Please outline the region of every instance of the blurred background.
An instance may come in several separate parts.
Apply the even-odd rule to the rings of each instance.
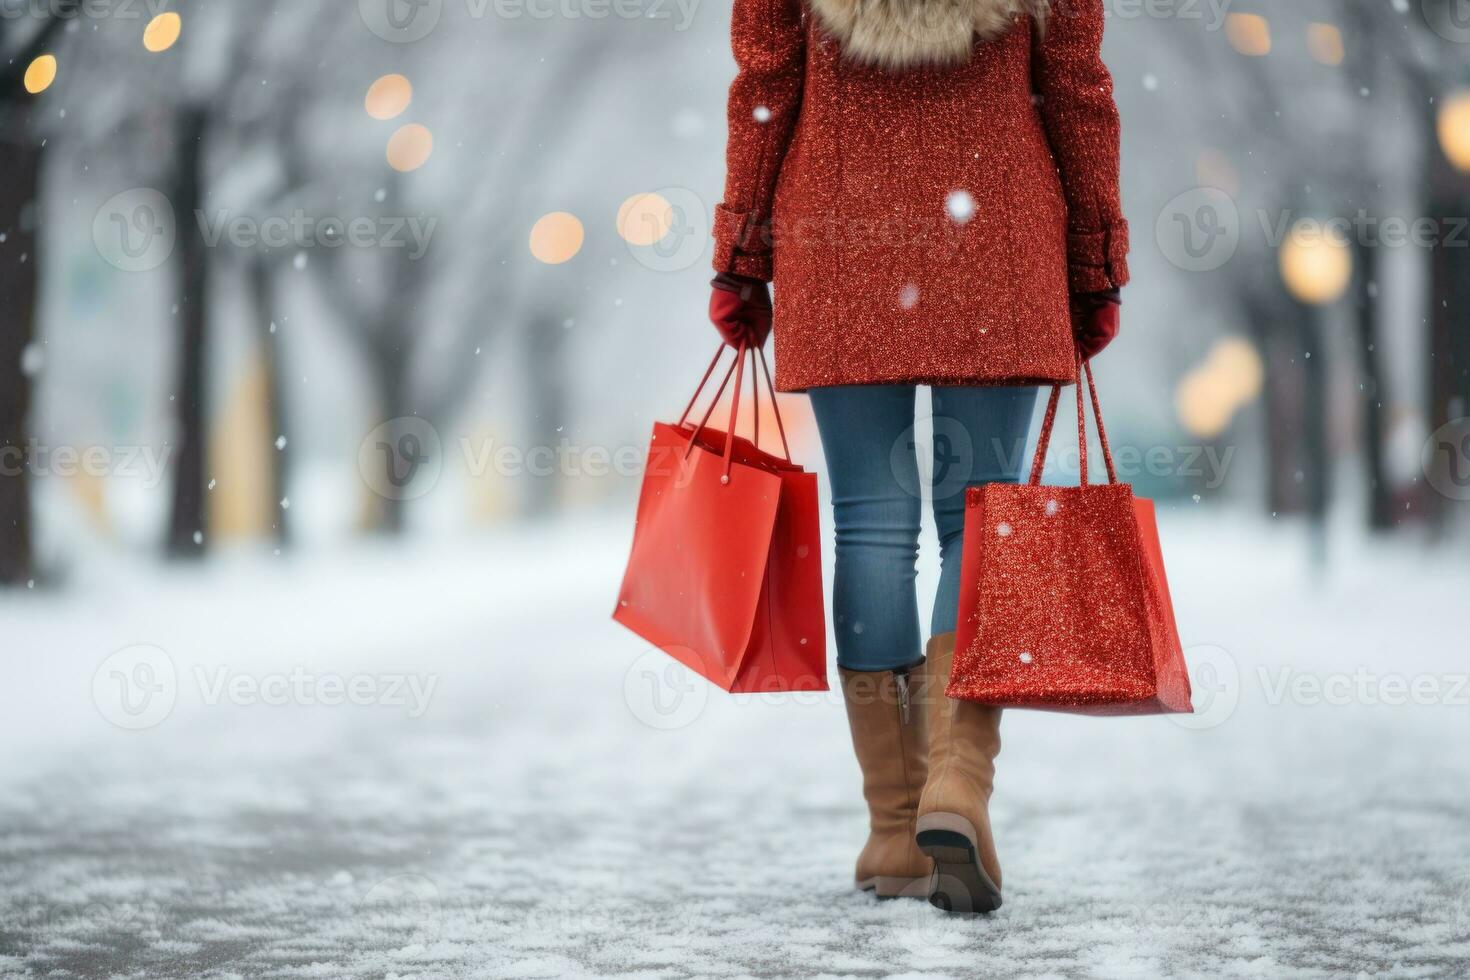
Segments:
[[[994,934],[944,931],[918,912],[871,908],[843,891],[862,815],[837,702],[753,703],[700,688],[609,622],[652,422],[677,414],[718,340],[705,321],[712,209],[722,193],[729,8],[700,0],[0,0],[0,646],[11,692],[1,747],[0,975],[549,975],[715,972],[726,960],[763,974],[950,969],[986,951],[998,971],[1222,973],[1245,961],[1282,972],[1433,970],[1470,956],[1470,878],[1446,856],[1464,851],[1465,801],[1447,787],[1466,765],[1443,748],[1465,736],[1463,616],[1470,505],[1470,12],[1459,0],[1110,0],[1106,53],[1124,123],[1123,189],[1134,242],[1122,338],[1097,364],[1120,476],[1160,503],[1165,552],[1206,723],[1119,722],[1123,747],[1075,744],[1102,722],[1016,722],[1037,766],[1001,815],[1083,836],[1159,840],[1158,820],[1120,805],[1105,824],[1080,830],[1054,786],[1090,786],[1098,800],[1170,800],[1210,841],[1164,865],[1099,871],[1127,898],[1124,925],[1102,937],[1076,914],[1119,902],[1078,882],[1065,850],[1023,851],[1019,906]],[[824,876],[805,934],[767,906],[788,893],[737,869],[790,830],[784,821],[834,828],[786,871]],[[1388,899],[1380,947],[1336,950],[1337,917]],[[1190,870],[1236,860],[1239,893],[1180,925],[1172,914],[1222,882]],[[797,459],[820,470],[820,450],[804,397],[782,396]],[[1304,669],[1320,688],[1368,672],[1330,715],[1294,685]],[[1295,902],[1308,925],[1264,924],[1252,910]],[[1435,693],[1391,701],[1382,683],[1428,678]],[[1249,799],[1267,832],[1223,802],[1222,785]],[[1333,845],[1309,858],[1311,828],[1337,827]],[[1075,479],[1075,454],[1057,453],[1050,479]],[[578,893],[599,894],[604,917],[589,925]],[[1361,884],[1409,872],[1387,899]],[[362,699],[322,694],[366,679]]]

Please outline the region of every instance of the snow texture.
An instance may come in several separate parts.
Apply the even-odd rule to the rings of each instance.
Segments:
[[[850,890],[851,863],[866,831],[858,780],[837,698],[731,698],[686,679],[608,619],[627,533],[582,525],[405,550],[359,546],[331,557],[231,557],[192,572],[101,571],[69,594],[3,596],[9,699],[0,734],[0,977],[884,977],[1454,977],[1470,973],[1470,824],[1463,614],[1469,576],[1458,556],[1363,545],[1336,551],[1331,575],[1313,585],[1295,528],[1225,534],[1199,510],[1162,519],[1178,609],[1204,711],[1193,729],[1167,719],[1103,720],[1011,713],[993,812],[1006,871],[1006,907],[987,919],[957,920],[915,901],[879,902]],[[426,713],[398,704],[251,703],[247,688],[207,701],[219,669],[261,680],[280,674],[437,678]],[[125,731],[94,677],[111,652],[143,643],[165,651],[176,673],[171,713],[150,727]],[[1393,676],[1436,695],[1404,705]],[[1338,692],[1332,704],[1312,696],[1313,679]]]

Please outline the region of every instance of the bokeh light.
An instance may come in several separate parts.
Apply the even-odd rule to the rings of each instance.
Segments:
[[[379,78],[369,87],[365,99],[365,108],[368,115],[377,120],[390,120],[402,114],[410,105],[413,95],[412,83],[402,74],[388,74]]]
[[[176,12],[165,12],[157,15],[149,23],[145,29],[142,42],[147,50],[154,53],[164,52],[175,45],[181,35],[182,21],[180,14]]]
[[[1264,383],[1264,367],[1261,356],[1253,344],[1241,337],[1227,337],[1216,343],[1202,364],[1182,379],[1176,393],[1176,414],[1182,426],[1192,435],[1206,439],[1218,437],[1230,425],[1239,409],[1259,397]]]
[[[1229,41],[1236,51],[1247,56],[1261,57],[1270,53],[1272,45],[1270,25],[1266,18],[1257,14],[1233,13],[1226,18],[1226,34]]]
[[[1437,117],[1438,142],[1447,158],[1456,169],[1462,172],[1470,171],[1470,90],[1462,90],[1445,98],[1440,105]]]
[[[24,87],[28,93],[37,94],[43,92],[53,84],[57,75],[58,67],[57,59],[53,55],[45,54],[34,59],[27,68],[24,77]]]
[[[650,246],[660,241],[668,234],[673,224],[673,208],[671,203],[660,194],[651,192],[633,195],[625,200],[620,207],[617,218],[617,232],[625,241],[634,246]]]
[[[552,212],[543,216],[534,224],[529,237],[530,250],[536,259],[547,264],[561,264],[573,258],[581,249],[584,239],[583,225],[577,217],[567,212]]]
[[[1279,265],[1282,278],[1290,293],[1301,302],[1313,305],[1324,305],[1336,301],[1346,290],[1352,277],[1353,261],[1347,242],[1338,236],[1325,232],[1305,220],[1298,223],[1280,248]]]
[[[407,124],[397,130],[389,140],[387,150],[387,159],[390,166],[399,172],[410,172],[418,169],[426,164],[433,152],[433,135],[427,127],[419,124]]]
[[[1313,59],[1322,65],[1339,66],[1345,58],[1345,48],[1342,33],[1335,24],[1317,22],[1308,26],[1308,50]]]

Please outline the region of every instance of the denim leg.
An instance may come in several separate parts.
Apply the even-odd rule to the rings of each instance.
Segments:
[[[839,665],[849,670],[880,671],[913,665],[922,658],[915,578],[922,505],[913,432],[915,387],[879,385],[814,388],[809,392],[824,449],[833,502],[836,545],[832,609]]]
[[[956,630],[961,570],[966,488],[992,482],[1017,483],[1029,459],[1025,453],[1030,424],[1038,392],[1037,388],[957,387],[936,387],[932,390],[935,442],[934,446],[933,507],[940,544],[941,574],[932,616],[931,636]]]

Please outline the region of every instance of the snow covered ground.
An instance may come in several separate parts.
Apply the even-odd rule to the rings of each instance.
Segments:
[[[834,697],[730,698],[688,678],[608,620],[628,529],[587,523],[400,550],[382,546],[290,560],[235,555],[198,570],[95,569],[65,593],[0,596],[7,698],[0,716],[0,977],[264,977],[1101,976],[1465,976],[1470,970],[1470,705],[1464,623],[1470,571],[1463,554],[1360,545],[1334,554],[1334,573],[1313,585],[1294,527],[1242,531],[1238,516],[1166,513],[1162,533],[1203,713],[1196,719],[1098,720],[1010,714],[994,812],[1006,874],[1006,907],[987,920],[955,920],[919,902],[875,902],[848,887],[865,820],[840,704]]]

